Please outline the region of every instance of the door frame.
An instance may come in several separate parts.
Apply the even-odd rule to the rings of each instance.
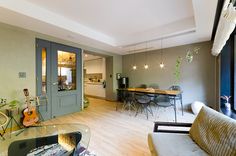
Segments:
[[[50,119],[54,117],[52,107],[53,109],[52,102],[52,98],[53,94],[52,93],[53,89],[52,84],[54,78],[55,80],[55,74],[53,79],[53,76],[52,71],[55,67],[55,63],[53,63],[52,59],[54,54],[53,53],[52,45],[54,44],[59,46],[60,47],[68,48],[73,50],[74,49],[78,49],[79,51],[77,55],[76,70],[76,84],[77,90],[79,94],[77,95],[79,98],[79,107],[78,111],[81,111],[83,107],[83,80],[82,75],[83,77],[82,67],[83,69],[82,54],[83,53],[82,49],[70,46],[65,45],[58,43],[36,38],[35,42],[36,44],[36,94],[37,96],[41,95],[42,91],[42,48],[46,48],[46,62],[47,60],[46,67],[46,76],[47,84],[46,86],[47,90],[46,94],[48,98],[48,104],[47,104],[44,109],[43,107],[39,110],[45,120]],[[57,58],[55,61],[57,62]],[[69,94],[69,90],[67,94]]]

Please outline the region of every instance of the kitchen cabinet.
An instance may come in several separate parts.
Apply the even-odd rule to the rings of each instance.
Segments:
[[[98,97],[105,98],[105,88],[103,88],[103,84],[100,82],[85,82],[84,85],[84,89],[85,95],[89,95]]]

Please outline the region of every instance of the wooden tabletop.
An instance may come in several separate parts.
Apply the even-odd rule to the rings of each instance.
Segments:
[[[149,88],[143,89],[145,88],[127,88],[123,89],[119,89],[117,90],[123,91],[138,92],[142,93],[155,94],[170,95],[176,96],[182,93],[182,91],[174,90],[164,90]]]

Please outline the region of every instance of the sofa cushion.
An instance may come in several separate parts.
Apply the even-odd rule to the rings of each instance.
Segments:
[[[203,151],[203,150],[199,148],[199,146],[195,144],[188,134],[182,134],[162,133],[150,133],[148,136],[148,142],[150,150],[152,154],[152,156],[204,156],[208,154]]]
[[[191,127],[190,131],[190,135],[193,140],[204,150],[211,155],[218,156],[228,156],[230,155],[235,156],[236,154],[236,121],[210,108],[206,107],[202,107],[202,108]]]

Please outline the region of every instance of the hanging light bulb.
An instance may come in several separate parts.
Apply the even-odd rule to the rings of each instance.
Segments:
[[[145,62],[147,62],[147,43],[146,41],[146,45],[145,56]],[[144,69],[148,69],[149,67],[147,63],[144,64]]]
[[[135,63],[135,48],[134,46],[133,53],[134,51],[133,56],[133,63],[132,70],[136,70],[137,68],[136,64]]]
[[[148,69],[149,67],[146,63],[144,66],[144,69]]]
[[[162,38],[161,40],[161,59],[160,68],[163,69],[165,65],[164,66],[163,59],[163,51],[162,42]]]
[[[165,65],[164,64],[162,61],[160,64],[160,68],[163,69]]]

